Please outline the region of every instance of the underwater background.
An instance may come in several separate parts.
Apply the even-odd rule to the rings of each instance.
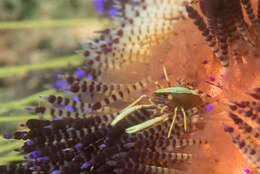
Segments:
[[[24,111],[25,107],[33,103],[38,104],[39,95],[44,94],[53,93],[52,87],[56,85],[56,78],[57,74],[67,69],[69,64],[75,65],[79,64],[79,58],[74,51],[80,48],[80,44],[86,37],[94,35],[94,31],[101,29],[106,25],[106,21],[101,18],[92,1],[87,0],[65,1],[42,1],[4,0],[0,2],[1,13],[0,17],[1,25],[0,29],[1,35],[0,74],[0,102],[1,107],[0,111],[1,119],[0,131],[2,136],[6,133],[11,133],[18,129],[22,129],[19,124],[23,124],[31,115]],[[1,138],[1,151],[0,155],[2,163],[7,156],[14,156],[12,148],[20,146],[16,141],[3,141]]]

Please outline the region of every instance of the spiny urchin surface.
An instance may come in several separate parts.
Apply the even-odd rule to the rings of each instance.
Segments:
[[[223,123],[223,126],[226,133],[229,134],[233,142],[242,154],[253,167],[259,172],[260,163],[259,162],[260,156],[259,147],[258,149],[259,143],[259,126],[260,120],[259,116],[260,108],[260,88],[256,88],[247,93],[251,98],[247,100],[237,101],[231,101],[229,105],[230,110],[226,113],[232,120],[235,125],[236,129],[232,126],[227,125]]]
[[[247,60],[259,58],[259,24],[260,22],[259,7],[257,17],[255,15],[250,0],[241,0],[243,1],[235,0],[228,1],[222,0],[200,0],[199,3],[200,8],[208,23],[205,23],[203,18],[199,14],[196,9],[191,6],[187,4],[186,8],[188,15],[201,32],[203,36],[208,43],[215,55],[220,61],[224,67],[229,67],[230,62],[235,62],[239,64],[244,63],[242,59],[244,56]],[[246,14],[249,19],[250,23],[247,23],[244,17],[243,9],[245,10]]]
[[[235,54],[238,63],[244,54],[254,57],[258,43],[258,39],[250,39],[248,26],[243,19],[242,4],[252,23],[255,27],[249,1],[240,2],[235,0],[229,3],[225,1],[200,1],[200,7],[207,20],[207,26],[203,19],[187,0],[133,0],[131,1],[113,1],[113,9],[116,9],[116,14],[110,27],[102,31],[99,31],[100,35],[83,44],[83,49],[78,52],[86,56],[81,66],[73,72],[65,72],[59,84],[59,90],[64,91],[64,95],[52,95],[41,98],[46,101],[38,107],[27,107],[29,112],[45,116],[50,115],[53,120],[30,119],[26,124],[29,130],[15,133],[10,138],[27,140],[22,147],[16,150],[25,155],[25,162],[15,163],[5,166],[0,166],[0,173],[57,174],[77,174],[81,173],[94,174],[111,173],[115,174],[132,173],[165,173],[169,174],[176,173],[185,173],[182,162],[191,158],[192,154],[183,152],[184,147],[191,145],[208,143],[206,141],[189,137],[191,132],[197,130],[194,121],[199,120],[205,109],[191,108],[186,109],[188,129],[184,130],[183,112],[159,106],[148,104],[128,113],[127,118],[122,119],[115,127],[111,123],[119,116],[126,111],[112,104],[118,103],[129,102],[132,95],[143,91],[154,80],[149,76],[139,81],[130,83],[119,83],[105,82],[104,76],[110,68],[119,70],[135,62],[139,63],[151,61],[150,56],[152,47],[168,37],[174,32],[177,22],[183,20],[186,11],[207,40],[215,55],[226,68],[229,64],[228,49],[238,45],[241,49],[240,40],[253,54],[241,50],[241,55]],[[155,124],[134,133],[129,133],[129,128],[157,117],[164,120],[159,124]],[[249,143],[240,148],[243,153],[250,152],[251,157],[245,156],[254,167],[258,167],[257,152]],[[247,128],[243,133],[250,133],[254,136],[258,135],[256,130],[250,127],[233,113],[229,112],[228,115],[233,119],[240,129]],[[233,135],[234,128],[224,125],[225,131],[230,134],[234,143],[240,145],[244,140],[237,135]],[[258,102],[246,102],[248,110],[239,109],[239,114],[245,113],[250,115],[250,108],[257,114]],[[258,100],[259,94],[258,88],[251,96]],[[169,115],[175,112],[177,116],[174,125],[172,125],[174,118]],[[166,104],[171,96],[165,95],[163,99]],[[236,106],[243,107],[242,103],[234,102]],[[216,12],[215,2],[221,10]],[[235,41],[236,45],[226,40]],[[256,31],[254,36],[258,36]],[[169,129],[171,134],[169,139]],[[242,149],[246,145],[246,150]]]
[[[0,167],[0,173],[66,174],[91,173],[163,173],[183,173],[178,167],[181,161],[190,159],[192,155],[188,153],[174,151],[187,146],[197,144],[208,143],[198,139],[178,138],[186,132],[183,128],[183,120],[179,113],[170,138],[168,140],[167,135],[172,119],[168,119],[162,123],[154,125],[144,130],[131,134],[125,133],[127,128],[146,121],[154,117],[158,111],[154,108],[142,108],[135,111],[117,125],[113,127],[109,124],[118,116],[120,111],[111,113],[107,106],[119,101],[127,101],[132,94],[142,91],[151,81],[151,77],[147,77],[135,83],[124,84],[108,83],[94,80],[102,80],[102,75],[110,68],[120,68],[125,65],[134,62],[141,62],[149,60],[151,46],[157,44],[174,30],[174,23],[182,19],[184,10],[184,1],[146,0],[144,1],[133,1],[127,2],[115,1],[114,7],[118,12],[111,27],[100,32],[99,36],[84,44],[84,50],[78,51],[86,57],[81,67],[71,73],[64,73],[59,84],[59,90],[63,90],[66,94],[61,96],[51,95],[43,98],[46,102],[35,108],[27,107],[28,112],[43,115],[51,115],[53,119],[49,120],[32,119],[27,121],[26,125],[30,131],[18,131],[8,138],[22,139],[27,140],[22,147],[15,150],[24,154],[25,162],[18,163]],[[90,94],[89,98],[95,98],[97,94],[104,96],[93,103],[85,101],[85,94]],[[173,147],[173,151],[167,151],[168,146]]]
[[[174,0],[170,1],[166,0],[149,0],[143,1],[135,0],[127,3],[123,3],[120,1],[115,1],[115,8],[119,10],[110,28],[100,31],[100,36],[93,38],[88,42],[83,45],[84,49],[80,51],[86,58],[83,65],[86,68],[96,77],[100,75],[109,68],[113,68],[118,69],[132,62],[145,62],[149,61],[149,56],[151,51],[151,47],[167,37],[174,31],[175,23],[183,18],[184,8],[184,0]]]

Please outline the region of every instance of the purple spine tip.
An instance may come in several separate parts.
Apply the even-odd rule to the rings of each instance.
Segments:
[[[55,116],[53,119],[54,120],[62,120],[62,118],[58,117]]]
[[[6,139],[9,139],[13,136],[11,134],[5,133],[3,137]]]
[[[67,106],[65,107],[67,111],[72,112],[74,111],[73,107],[69,106]]]
[[[31,141],[27,141],[24,143],[28,146],[32,145],[32,142]]]
[[[213,109],[212,105],[207,105],[206,108],[207,112],[211,111]]]
[[[93,76],[92,75],[88,75],[87,78],[89,80],[93,80]]]
[[[98,147],[103,148],[107,147],[106,146],[105,144],[102,144]]]
[[[75,96],[74,98],[73,96],[73,101],[78,102],[80,102],[79,97]]]
[[[112,8],[111,10],[110,8],[108,15],[113,18],[114,17],[116,16],[119,11],[118,9]]]
[[[83,112],[86,114],[92,111],[90,110],[92,109],[87,109]]]
[[[74,73],[75,76],[80,79],[86,76],[86,75],[85,71],[81,70],[82,69],[77,69]]]
[[[69,84],[64,80],[57,80],[55,84],[54,83],[54,88],[58,90],[59,89],[68,88],[69,86]]]
[[[215,77],[211,76],[210,79],[211,81],[215,81]]]
[[[250,173],[250,170],[248,169],[244,169],[244,171],[246,174]]]
[[[86,162],[82,164],[81,169],[87,168],[88,167],[88,163]]]
[[[31,111],[33,109],[30,107],[26,107],[25,110],[27,111]]]
[[[51,174],[60,174],[60,170],[55,170],[50,173]]]
[[[66,90],[65,93],[66,94],[70,95],[71,94],[73,93],[69,90]]]
[[[83,146],[81,145],[83,144],[79,143],[75,145],[74,144],[74,148],[79,149]]]
[[[163,73],[160,77],[161,79],[165,79],[165,75]]]
[[[40,156],[40,151],[33,151],[32,153],[31,151],[31,156],[32,158],[36,158]]]
[[[50,160],[49,159],[48,157],[40,157],[36,159],[37,162],[46,161]]]

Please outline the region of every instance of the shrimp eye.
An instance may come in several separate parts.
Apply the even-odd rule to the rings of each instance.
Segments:
[[[173,100],[173,95],[170,94],[166,97],[170,100]]]

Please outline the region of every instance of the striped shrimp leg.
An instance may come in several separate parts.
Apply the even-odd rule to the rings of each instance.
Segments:
[[[154,143],[159,143],[160,138],[166,136],[168,133],[168,131],[172,121],[171,119],[167,120],[169,121],[163,122],[157,125],[143,130],[132,134],[125,134],[121,137],[121,141],[124,142],[129,142],[142,141],[148,139],[148,140],[152,140],[153,145],[155,145]],[[172,134],[174,138],[174,139],[185,133],[183,126],[179,126],[176,124],[175,123]],[[170,139],[172,139],[171,137]],[[157,141],[158,139],[158,142]]]
[[[169,129],[170,123],[166,122],[164,122],[160,124],[153,127],[148,128],[143,130],[142,131],[131,134],[123,134],[125,135],[121,137],[121,141],[124,142],[129,142],[138,141],[146,139],[146,138],[155,140],[156,139],[163,135],[166,132],[164,131]]]
[[[118,139],[121,139],[120,142],[122,143],[126,143],[121,138],[123,137],[127,138],[125,136],[125,131],[127,128],[144,121],[151,118],[152,117],[154,112],[153,109],[146,108],[142,108],[131,113],[125,118],[124,119],[119,121],[116,125],[111,127],[111,130],[110,130],[106,139],[106,143],[109,144],[113,144],[113,143],[118,141]]]
[[[111,124],[114,128],[115,127],[120,124],[124,124],[125,125],[124,129],[144,122],[154,117],[154,115],[157,111],[154,105],[138,105],[125,110],[121,111],[119,115],[117,117]]]

